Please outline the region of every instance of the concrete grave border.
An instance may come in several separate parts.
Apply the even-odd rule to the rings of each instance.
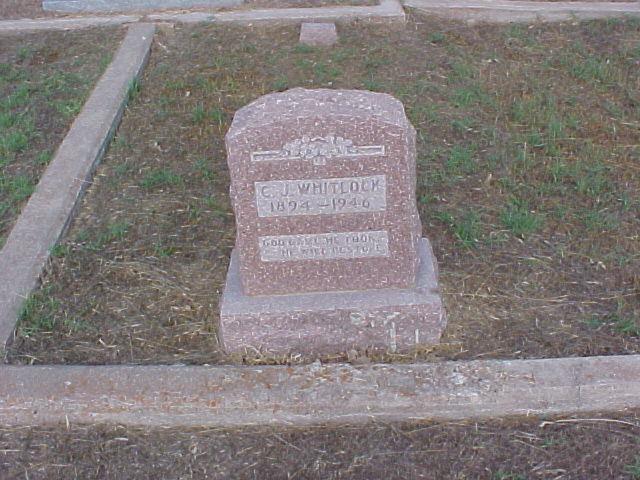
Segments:
[[[416,8],[421,11],[450,18],[475,22],[502,23],[518,22],[584,20],[613,17],[634,16],[640,16],[640,2],[578,2],[568,1],[552,2],[509,0],[402,0],[405,6]]]
[[[114,26],[141,21],[141,15],[114,15],[112,16],[89,16],[65,18],[31,19],[8,20],[0,21],[0,33],[11,33],[26,32],[48,30],[72,30],[86,28],[106,26]]]
[[[151,14],[146,17],[150,21],[175,22],[191,23],[207,21],[244,24],[267,23],[299,23],[303,21],[321,21],[344,22],[356,20],[365,20],[377,22],[393,23],[397,22],[404,23],[405,19],[405,12],[399,0],[381,0],[380,4],[375,6],[351,6],[317,7],[270,9],[262,9],[222,12],[213,14],[204,12],[180,13],[168,13]]]
[[[502,361],[494,360],[414,364],[354,366],[346,364],[253,367],[241,366],[76,366],[0,367],[0,425],[37,425],[63,423],[115,423],[139,426],[167,426],[176,427],[207,426],[226,427],[248,425],[301,425],[327,423],[359,423],[372,420],[392,421],[469,419],[513,415],[546,415],[633,408],[640,408],[640,355],[623,356]]]
[[[374,420],[457,419],[529,414],[541,415],[640,408],[640,355],[522,360],[492,360],[413,364],[367,365],[356,366],[345,364],[255,367],[241,366],[24,366],[0,365],[0,425],[43,425],[63,422],[86,423],[115,422],[131,425],[166,426],[229,426],[267,424],[353,423]],[[14,228],[0,254],[0,347],[13,331],[21,302],[35,287],[48,258],[49,251],[66,228],[81,195],[120,120],[130,84],[140,73],[148,58],[155,26],[141,23],[130,26],[125,40],[69,131]]]
[[[167,9],[214,8],[232,7],[242,5],[245,0],[137,0],[137,4],[132,4],[131,0],[42,0],[42,8],[46,11],[80,13],[113,13],[129,11],[137,11]]]

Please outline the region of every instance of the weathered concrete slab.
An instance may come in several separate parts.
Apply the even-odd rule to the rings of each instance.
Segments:
[[[6,32],[10,33],[45,30],[68,30],[106,26],[120,25],[139,21],[141,17],[137,15],[118,15],[114,16],[87,17],[69,18],[35,19],[25,19],[0,21],[0,33]]]
[[[248,367],[232,366],[209,367],[167,366],[104,366],[0,367],[0,425],[34,425],[64,422],[77,423],[112,423],[155,426],[232,426],[262,424],[356,423],[371,420],[458,419],[537,414],[561,414],[594,411],[606,411],[640,407],[640,356],[622,356],[531,360],[452,362],[421,364],[354,366],[342,364],[325,365]]]
[[[299,42],[306,45],[313,46],[330,46],[336,43],[338,39],[336,27],[334,23],[310,23],[304,22],[301,27]]]
[[[151,14],[146,17],[149,21],[191,22],[201,22],[210,21],[249,24],[268,22],[297,23],[304,21],[338,21],[367,20],[375,22],[396,23],[405,21],[405,13],[398,0],[382,0],[379,6],[350,6],[328,7],[269,9],[221,12],[213,15],[205,12],[195,12],[183,14],[170,13]]]
[[[217,8],[237,6],[242,4],[245,0],[43,0],[42,5],[43,9],[49,11],[76,13],[110,13],[132,11],[155,10],[175,8]]]
[[[131,26],[113,61],[101,78],[53,158],[11,232],[0,254],[0,352],[12,334],[20,308],[24,300],[35,287],[49,257],[49,251],[55,244],[66,228],[75,207],[120,120],[131,82],[139,75],[148,57],[155,29],[153,24],[136,24]]]
[[[575,19],[581,20],[640,15],[640,2],[542,2],[538,1],[486,0],[403,0],[403,4],[429,13],[455,19],[493,23],[527,22],[538,21],[563,21]]]

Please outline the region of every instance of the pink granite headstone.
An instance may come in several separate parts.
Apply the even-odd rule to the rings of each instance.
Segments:
[[[402,104],[389,95],[364,91],[294,89],[286,92],[266,95],[238,111],[225,140],[231,177],[231,197],[237,221],[237,237],[221,308],[221,337],[228,352],[251,348],[272,353],[295,352],[335,352],[353,348],[382,348],[395,351],[417,344],[437,342],[446,322],[437,288],[437,271],[428,241],[421,238],[421,225],[415,202],[415,131],[407,119]]]

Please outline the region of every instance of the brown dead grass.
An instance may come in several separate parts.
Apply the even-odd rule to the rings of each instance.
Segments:
[[[298,47],[296,27],[250,28],[219,26],[169,28],[159,31],[139,96],[135,99],[67,237],[63,240],[40,292],[29,302],[9,358],[14,362],[53,363],[211,363],[227,361],[217,343],[218,303],[234,238],[223,137],[235,110],[264,93],[293,86],[373,89],[392,93],[402,100],[418,133],[418,197],[425,235],[432,240],[441,271],[441,284],[450,323],[440,346],[409,355],[384,358],[397,361],[486,358],[522,358],[639,353],[640,223],[638,212],[639,101],[640,23],[620,20],[569,24],[520,26],[468,26],[415,15],[402,30],[362,24],[340,27],[340,45],[328,50]]]
[[[0,428],[0,476],[3,480],[44,479],[50,480],[79,478],[88,479],[243,479],[464,479],[493,480],[555,479],[570,480],[603,479],[635,480],[640,477],[640,418],[637,411],[611,415],[587,415],[580,418],[526,418],[473,422],[387,424],[375,423],[360,426],[287,428],[259,427],[239,429],[144,429],[119,426],[77,426]]]

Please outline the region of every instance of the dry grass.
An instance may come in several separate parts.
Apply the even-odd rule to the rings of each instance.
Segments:
[[[522,26],[467,26],[414,15],[403,30],[360,24],[340,28],[340,44],[328,50],[299,47],[296,27],[248,28],[221,25],[161,29],[140,89],[68,235],[58,248],[41,290],[28,302],[10,358],[15,363],[210,363],[230,361],[221,354],[216,338],[218,303],[234,238],[223,137],[235,110],[264,93],[296,86],[370,89],[392,93],[402,100],[418,133],[418,198],[425,234],[433,241],[450,324],[439,347],[387,360],[549,357],[640,352],[640,297],[639,186],[640,124],[640,24],[633,20]]]
[[[464,479],[499,480],[547,479],[568,480],[603,479],[637,480],[640,476],[640,418],[637,411],[610,416],[590,415],[586,417],[553,419],[525,418],[475,422],[389,424],[375,423],[361,426],[288,428],[200,429],[183,430],[169,429],[148,430],[118,426],[80,426],[0,428],[0,475],[3,480],[92,478],[97,479],[254,479]]]
[[[54,15],[50,12],[46,12],[42,10],[42,0],[2,0],[0,3],[0,20],[16,19],[23,18],[37,18],[50,16]]]

